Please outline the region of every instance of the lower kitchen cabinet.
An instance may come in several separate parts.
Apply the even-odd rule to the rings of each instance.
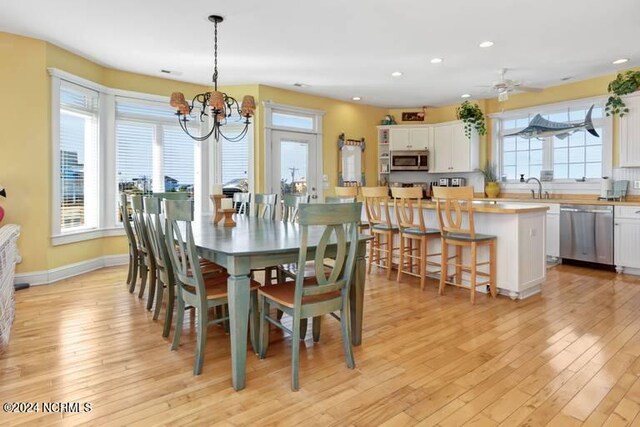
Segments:
[[[546,216],[546,256],[558,259],[560,255],[560,218],[559,213],[552,213],[553,206],[550,206],[550,210],[548,212]],[[555,207],[559,207],[559,205],[555,205]]]
[[[614,259],[617,271],[621,273],[628,269],[634,269],[636,274],[640,271],[640,206],[615,206],[614,241]]]

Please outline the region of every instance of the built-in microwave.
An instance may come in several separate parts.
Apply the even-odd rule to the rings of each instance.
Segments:
[[[428,158],[428,150],[422,151],[391,151],[390,156],[391,154],[390,169],[392,171],[428,171],[429,167]]]

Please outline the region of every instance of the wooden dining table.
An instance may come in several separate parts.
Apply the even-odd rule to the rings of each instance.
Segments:
[[[201,256],[226,268],[229,275],[227,280],[231,347],[232,381],[235,391],[245,388],[245,379],[250,299],[250,275],[252,270],[297,262],[301,239],[301,229],[298,224],[239,215],[234,215],[235,227],[223,227],[212,222],[208,214],[195,219],[192,225],[195,244]],[[361,344],[365,277],[365,263],[366,243],[371,237],[367,235],[359,235],[355,269],[350,290],[350,310],[352,343],[355,347]],[[315,249],[324,230],[323,226],[310,226],[308,236],[308,259],[313,259]],[[258,327],[253,327],[254,342],[258,341]],[[326,254],[331,255],[330,245]]]

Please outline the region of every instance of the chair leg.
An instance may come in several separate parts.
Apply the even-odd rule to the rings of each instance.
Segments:
[[[143,297],[146,286],[148,274],[148,267],[144,261],[142,261],[140,266],[141,272],[141,282],[140,289],[138,294],[138,298],[142,298]]]
[[[372,265],[374,261],[374,252],[377,242],[377,238],[378,234],[377,233],[373,233],[373,241],[369,242],[369,253],[368,272],[366,273],[370,274],[372,269]]]
[[[351,333],[350,316],[348,308],[344,309],[346,302],[343,304],[343,308],[340,313],[341,325],[341,329],[344,349],[347,367],[351,369],[355,368],[355,363],[352,346],[351,339]]]
[[[222,311],[223,317],[227,317],[228,318],[230,313],[228,304],[224,304]],[[223,327],[225,331],[225,333],[229,334],[230,332],[230,323],[228,319],[223,322]]]
[[[129,246],[129,260],[127,277],[126,282],[129,286],[131,283],[132,278],[133,260],[133,254],[130,244]]]
[[[315,343],[319,342],[321,329],[322,316],[317,316],[313,318],[312,323],[313,340]]]
[[[439,295],[443,295],[444,293],[445,282],[448,275],[448,245],[445,239],[441,239],[441,267],[439,287]]]
[[[133,258],[132,275],[130,283],[129,290],[130,293],[134,293],[137,280],[138,276],[139,264],[139,258],[137,254],[135,254]]]
[[[387,275],[387,279],[391,280],[392,270],[392,258],[393,252],[392,254],[393,240],[393,233],[387,233],[387,239],[388,243],[387,248],[387,269],[388,267]]]
[[[399,256],[399,260],[397,276],[397,282],[400,282],[402,278],[403,269],[405,260],[405,253],[404,255],[405,247],[405,240],[404,236],[400,233]]]
[[[206,307],[197,307],[197,340],[195,360],[194,369],[193,371],[194,375],[201,375],[204,359],[204,354],[206,345],[207,335],[208,313]]]
[[[259,343],[259,348],[258,355],[260,359],[265,359],[269,344],[269,329],[270,325],[266,318],[269,314],[269,304],[267,300],[264,296],[259,296],[260,304],[259,326],[260,330]]]
[[[470,300],[471,298],[471,304],[475,304],[476,291],[477,273],[477,245],[474,241],[471,245],[471,272],[470,285],[471,295]]]
[[[300,338],[300,334],[301,320],[298,313],[294,313],[293,317],[292,328],[293,335],[292,340],[292,378],[291,387],[292,391],[298,391],[299,387],[299,358]]]
[[[490,284],[490,290],[492,297],[496,298],[497,294],[497,276],[496,253],[496,241],[492,240],[489,245],[490,255],[489,253],[490,259],[489,270],[490,278],[489,276]]]
[[[167,337],[169,336],[172,322],[174,306],[175,296],[175,285],[170,282],[167,286],[168,293],[168,297],[166,309],[165,316],[163,331],[162,336]],[[182,317],[184,314],[182,311]]]
[[[181,335],[183,327],[183,323],[185,312],[185,303],[180,293],[180,290],[178,290],[177,303],[176,323],[174,335],[171,350],[174,351],[178,349]]]
[[[305,340],[308,326],[308,320],[307,318],[304,318],[300,319],[300,338],[301,340]]]
[[[408,247],[409,253],[409,261],[408,270],[410,273],[414,273],[414,259],[416,258],[411,257],[415,254],[413,253],[414,245],[413,239],[409,238],[408,240],[409,248]]]
[[[456,283],[461,284],[462,284],[462,259],[463,253],[462,246],[456,245],[456,266],[455,271]]]
[[[150,267],[149,278],[149,287],[147,301],[146,309],[151,310],[153,306],[153,303],[157,286],[158,277],[157,272],[155,265]]]
[[[257,290],[251,291],[250,299],[251,305],[250,310],[249,325],[250,337],[251,345],[254,351],[257,355],[259,351],[259,318],[260,316],[258,304],[258,299]]]
[[[420,267],[420,284],[421,290],[424,290],[426,283],[426,278],[427,272],[426,268],[427,264],[427,238],[422,237],[420,241],[419,255]]]
[[[157,320],[159,316],[161,309],[163,300],[164,292],[164,284],[160,278],[161,277],[157,277],[156,284],[157,284],[155,292],[155,298],[156,298],[153,317],[153,320]]]

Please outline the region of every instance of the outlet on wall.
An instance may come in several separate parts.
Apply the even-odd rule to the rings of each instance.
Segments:
[[[640,180],[637,180],[635,181],[634,182],[633,188],[635,189],[639,189],[640,191]]]

